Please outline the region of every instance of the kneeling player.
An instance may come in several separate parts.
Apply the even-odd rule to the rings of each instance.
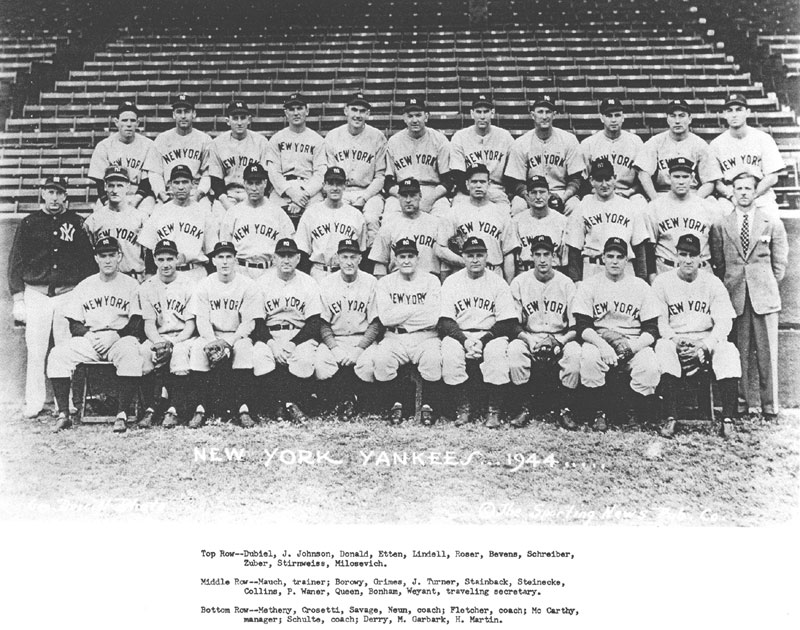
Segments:
[[[676,241],[678,268],[661,274],[654,280],[652,288],[663,307],[659,322],[660,338],[654,348],[662,373],[662,383],[666,420],[661,430],[662,437],[673,437],[676,427],[676,409],[681,377],[689,377],[710,366],[718,381],[721,392],[723,420],[719,434],[725,438],[730,437],[733,427],[733,418],[736,412],[738,380],[741,376],[740,356],[735,346],[727,340],[735,314],[727,291],[721,281],[712,274],[698,272],[701,262],[701,240],[693,234],[684,234]]]
[[[113,428],[114,432],[125,432],[127,415],[142,373],[142,362],[138,340],[135,336],[142,322],[135,312],[136,291],[139,285],[134,279],[119,272],[122,255],[118,241],[112,237],[103,237],[95,245],[95,259],[100,271],[79,283],[70,296],[65,315],[69,322],[72,337],[64,343],[55,346],[49,356],[47,370],[60,412],[55,431],[67,428],[72,424],[68,413],[70,384],[72,372],[81,362],[110,361],[115,366],[118,379],[118,413]]]
[[[253,346],[250,336],[253,331],[256,319],[263,318],[263,308],[258,290],[253,280],[237,272],[236,251],[232,242],[223,241],[216,244],[210,255],[217,271],[196,284],[190,312],[195,318],[199,338],[192,343],[190,354],[190,367],[196,382],[196,396],[199,402],[188,428],[198,428],[205,423],[207,412],[211,410],[221,415],[234,411],[241,426],[247,428],[255,425],[246,400],[252,392]]]
[[[509,423],[514,427],[521,427],[528,423],[530,411],[528,400],[533,394],[533,404],[540,400],[546,403],[546,410],[559,409],[559,423],[565,428],[572,430],[576,428],[567,398],[567,391],[575,390],[579,383],[580,347],[575,341],[574,321],[571,312],[571,303],[575,293],[575,286],[570,279],[553,268],[555,260],[555,245],[548,235],[536,235],[531,244],[533,268],[516,277],[511,284],[511,291],[521,322],[515,338],[508,345],[508,356],[511,382],[515,385],[515,402],[520,406],[519,413]]]
[[[157,275],[142,283],[138,293],[139,307],[144,324],[144,332],[146,339],[141,346],[145,376],[143,386],[147,408],[138,426],[146,428],[152,424],[156,411],[155,392],[160,392],[165,384],[169,394],[170,405],[164,414],[162,427],[171,428],[178,424],[179,409],[184,418],[186,413],[188,379],[190,372],[190,356],[191,342],[196,330],[194,317],[190,314],[188,306],[195,284],[185,276],[177,273],[178,250],[175,242],[164,238],[156,244],[153,252]]]
[[[612,369],[630,373],[630,389],[634,392],[637,416],[641,422],[648,424],[654,421],[655,391],[660,379],[660,372],[652,345],[658,338],[658,320],[660,306],[650,286],[643,280],[626,273],[628,245],[622,238],[612,237],[607,240],[603,249],[604,274],[595,275],[583,281],[578,287],[572,308],[579,338],[584,342],[581,350],[580,371],[581,383],[591,390],[592,407],[596,410],[594,428],[599,431],[607,431],[607,401],[611,398],[605,390],[607,372]]]
[[[375,381],[386,385],[383,397],[395,399],[388,418],[392,424],[399,424],[403,418],[403,406],[390,383],[396,379],[399,367],[405,364],[412,363],[416,365],[423,380],[429,383],[436,383],[441,379],[442,371],[440,342],[436,330],[440,309],[441,287],[438,279],[431,274],[417,270],[418,251],[415,241],[404,237],[395,243],[394,251],[397,270],[381,278],[376,284],[376,308],[378,319],[386,331],[385,338],[375,347],[373,363]],[[427,425],[433,424],[433,407],[427,402],[433,398],[428,385],[423,392],[423,405],[421,411],[421,421]]]

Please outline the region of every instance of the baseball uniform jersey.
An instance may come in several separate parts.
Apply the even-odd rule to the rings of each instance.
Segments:
[[[336,209],[328,207],[325,202],[312,204],[300,219],[297,230],[296,241],[299,249],[309,254],[309,261],[326,265],[332,265],[337,259],[337,250],[339,242],[344,239],[352,239],[357,240],[362,251],[366,249],[366,233],[364,215],[358,210],[347,203]]]
[[[706,261],[710,258],[709,241],[711,226],[721,218],[721,213],[714,201],[707,201],[691,193],[682,200],[670,193],[658,197],[646,206],[651,240],[655,245],[656,256],[665,260],[677,262],[677,241],[683,234],[690,233],[698,237],[701,247],[701,260]]]
[[[450,147],[450,169],[465,172],[467,168],[480,164],[486,165],[490,174],[490,182],[499,185],[503,184],[503,173],[509,151],[514,141],[510,133],[506,130],[492,125],[486,135],[482,136],[476,132],[473,126],[455,132],[451,140]]]
[[[545,140],[541,140],[533,129],[514,141],[509,153],[504,175],[520,181],[526,181],[536,176],[545,177],[552,192],[564,191],[569,177],[581,173],[584,167],[578,140],[574,134],[554,127],[551,136]]]
[[[266,326],[291,325],[298,329],[303,327],[305,320],[312,316],[321,314],[322,308],[319,286],[316,281],[307,274],[296,270],[292,278],[287,281],[280,278],[275,267],[266,272],[256,281],[260,294],[266,317]]]
[[[112,210],[106,205],[87,216],[83,226],[93,244],[102,238],[109,236],[114,237],[119,243],[123,258],[118,269],[124,273],[132,272],[143,273],[145,269],[142,247],[138,241],[139,234],[147,219],[147,214],[135,207],[127,207],[120,211]]]
[[[593,319],[596,330],[612,329],[630,338],[637,338],[641,333],[641,322],[658,317],[662,309],[651,287],[641,279],[627,274],[615,282],[609,279],[603,274],[598,274],[580,283],[577,289],[572,305],[573,315],[584,315]]]
[[[363,272],[358,272],[353,282],[345,282],[340,273],[330,274],[320,285],[322,308],[322,318],[330,324],[332,332],[336,336],[359,335],[363,334],[377,314],[375,303],[375,291],[377,280],[372,276]]]
[[[154,146],[160,158],[160,164],[161,168],[158,172],[167,180],[173,168],[180,164],[188,166],[195,178],[207,174],[209,163],[212,140],[208,134],[193,128],[187,135],[180,135],[175,128],[161,133],[154,139]]]
[[[219,232],[219,240],[230,241],[235,244],[238,258],[253,262],[271,264],[276,241],[282,238],[293,238],[295,233],[294,226],[285,211],[264,199],[259,207],[253,207],[247,200],[236,204],[225,213]]]
[[[137,133],[132,142],[127,144],[121,141],[117,133],[99,142],[92,153],[88,174],[90,178],[102,180],[106,170],[111,165],[121,166],[127,169],[131,184],[138,185],[143,178],[143,173],[156,172],[161,172],[161,165],[152,140],[142,135]]]
[[[443,247],[447,247],[448,236],[447,227],[441,219],[428,213],[421,213],[415,218],[411,218],[404,214],[397,214],[389,221],[385,221],[381,227],[369,254],[369,259],[387,266],[389,272],[396,271],[396,262],[392,247],[399,239],[408,238],[415,241],[418,249],[418,271],[423,271],[438,274],[441,267],[439,258],[435,255],[434,246],[438,244]]]
[[[441,285],[438,279],[431,274],[417,271],[413,279],[407,280],[398,272],[391,273],[378,280],[376,287],[376,312],[383,325],[395,327],[401,326],[409,332],[435,329],[440,315],[441,293]]]
[[[339,166],[344,170],[347,177],[346,186],[365,189],[369,187],[374,195],[382,189],[386,165],[386,138],[382,132],[369,125],[365,125],[363,131],[357,135],[351,134],[348,129],[348,125],[344,124],[331,130],[324,138],[324,162],[326,167]]]
[[[134,279],[119,272],[111,281],[103,281],[98,273],[80,282],[70,295],[65,311],[65,316],[70,319],[82,323],[92,332],[119,330],[127,325],[130,317],[139,308],[136,296],[139,285]]]
[[[565,275],[556,271],[552,279],[546,282],[542,282],[536,278],[534,271],[530,270],[519,275],[511,283],[510,287],[519,319],[527,332],[557,334],[574,325],[571,309],[571,304],[576,291],[574,283]]]
[[[644,144],[640,137],[628,131],[622,130],[619,137],[612,139],[605,134],[604,130],[600,130],[582,141],[580,145],[581,152],[587,176],[592,162],[598,159],[605,158],[613,165],[616,178],[616,193],[624,197],[628,197],[636,191],[637,173],[635,166],[636,159]]]
[[[581,251],[584,256],[593,257],[602,255],[605,242],[612,237],[620,237],[628,243],[628,258],[634,258],[632,247],[640,244],[649,238],[649,234],[645,217],[625,198],[615,195],[608,201],[603,202],[597,199],[595,195],[588,195],[582,199],[576,210],[568,219],[564,240],[567,245]]]
[[[494,267],[502,266],[505,255],[513,252],[518,249],[520,245],[517,233],[513,226],[508,212],[491,203],[481,206],[477,206],[467,201],[454,203],[449,213],[451,226],[450,233],[457,234],[465,239],[472,236],[482,239],[486,245],[488,256],[488,263]]]
[[[541,218],[535,217],[529,212],[525,212],[515,215],[512,219],[512,223],[520,243],[520,249],[517,256],[518,263],[524,267],[533,263],[533,256],[530,248],[532,240],[538,235],[548,235],[556,246],[555,257],[556,265],[564,265],[567,261],[567,254],[564,242],[567,223],[567,217],[557,212],[549,211],[547,215]]]
[[[466,270],[462,269],[446,279],[442,285],[442,303],[441,316],[455,320],[462,331],[488,331],[498,320],[517,319],[517,312],[509,285],[502,278],[492,273],[485,273],[479,278],[470,278]]]
[[[450,145],[444,134],[437,130],[428,127],[422,137],[417,139],[411,137],[408,130],[401,130],[388,139],[386,157],[386,174],[394,176],[397,181],[409,178],[416,178],[422,185],[434,186],[441,183],[441,175],[450,171]]]
[[[213,250],[216,238],[216,226],[210,211],[197,203],[192,203],[187,206],[179,206],[171,201],[155,209],[143,226],[138,239],[139,244],[148,249],[152,250],[160,239],[169,239],[174,241],[178,249],[181,263],[202,263],[207,262],[206,252]]]
[[[665,192],[670,190],[668,166],[668,161],[681,156],[695,162],[695,169],[693,187],[720,179],[722,174],[719,165],[712,155],[706,142],[694,133],[689,132],[686,138],[680,141],[675,141],[667,130],[654,136],[645,142],[635,161],[636,168],[653,177],[654,184],[657,192]]]
[[[263,302],[258,288],[253,280],[241,274],[236,274],[230,283],[224,283],[219,280],[217,273],[213,273],[196,284],[194,293],[189,305],[189,314],[210,323],[215,333],[234,333],[241,323],[264,317]]]
[[[193,319],[189,307],[195,284],[184,276],[178,275],[171,283],[165,283],[156,276],[148,279],[138,289],[138,309],[144,321],[153,321],[158,332],[163,335],[181,332],[188,320]]]
[[[313,196],[321,190],[325,168],[325,154],[323,148],[323,138],[316,132],[307,128],[302,133],[297,133],[286,127],[273,135],[268,144],[266,164],[270,182],[278,195],[283,195],[292,184],[292,180],[299,179],[305,182],[304,187],[309,194]]]
[[[223,180],[226,185],[233,183],[243,185],[243,176],[244,170],[250,163],[258,163],[265,167],[268,159],[268,141],[262,134],[247,130],[245,137],[240,140],[235,139],[230,131],[222,133],[213,140],[211,144],[209,159],[209,175]]]

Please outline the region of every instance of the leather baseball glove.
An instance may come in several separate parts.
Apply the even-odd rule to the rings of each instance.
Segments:
[[[448,247],[451,251],[460,256],[462,254],[462,250],[465,239],[461,234],[455,234],[448,239]]]
[[[628,338],[624,335],[616,331],[609,329],[603,329],[598,331],[600,336],[609,344],[616,353],[619,363],[623,363],[628,361],[634,356]]]
[[[682,371],[685,376],[691,376],[695,374],[703,368],[707,361],[707,355],[704,347],[700,344],[691,340],[681,339],[677,345],[678,356],[681,364]]]
[[[554,361],[561,355],[562,347],[555,337],[551,335],[547,335],[544,339],[540,340],[535,346],[532,351],[532,361],[540,363],[550,363]]]
[[[153,363],[156,368],[162,367],[168,363],[172,354],[173,346],[172,342],[168,340],[163,340],[152,345],[152,357]]]
[[[561,214],[564,214],[565,209],[565,205],[563,201],[557,194],[554,193],[549,196],[548,202],[548,207],[552,210]]]
[[[204,351],[212,368],[230,356],[232,348],[224,339],[217,339],[204,346]]]

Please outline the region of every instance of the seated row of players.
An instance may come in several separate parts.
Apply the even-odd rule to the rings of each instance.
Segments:
[[[216,272],[195,283],[189,269],[179,273],[176,242],[161,238],[152,249],[158,273],[141,285],[118,270],[123,256],[117,239],[102,237],[94,247],[99,271],[76,286],[65,310],[73,336],[53,348],[47,366],[60,410],[67,410],[71,371],[82,361],[107,360],[115,364],[119,378],[119,413],[113,431],[125,432],[131,400],[140,376],[150,405],[139,424],[148,427],[154,419],[154,393],[166,385],[171,400],[162,424],[170,428],[194,411],[188,427],[201,427],[209,413],[232,417],[245,428],[256,424],[250,409],[267,418],[279,416],[301,424],[306,418],[298,403],[308,398],[317,381],[326,400],[339,403],[340,417],[351,416],[358,394],[376,396],[390,404],[389,420],[395,424],[404,418],[395,385],[400,366],[413,362],[425,384],[421,420],[432,425],[435,406],[439,415],[455,414],[457,427],[473,421],[476,396],[487,400],[486,427],[501,426],[501,400],[506,399],[514,428],[528,424],[530,403],[543,401],[566,429],[578,428],[572,409],[577,401],[590,408],[595,430],[607,430],[605,382],[610,370],[628,371],[640,419],[646,424],[656,422],[655,390],[664,374],[667,419],[662,435],[674,434],[675,380],[709,362],[723,389],[723,436],[729,435],[736,410],[736,382],[741,372],[736,348],[726,340],[734,314],[726,289],[714,275],[700,272],[700,239],[689,233],[678,238],[679,267],[658,276],[652,287],[627,272],[629,243],[611,236],[603,246],[604,271],[576,285],[556,269],[555,242],[547,235],[537,235],[530,244],[532,267],[508,283],[488,269],[488,248],[482,239],[470,235],[463,244],[465,267],[443,281],[421,269],[418,243],[402,237],[392,247],[398,269],[378,279],[359,270],[363,245],[351,237],[338,240],[337,251],[340,269],[319,282],[297,269],[301,256],[295,240],[282,237],[275,246],[275,264],[255,280],[239,270],[234,243],[218,242],[210,253]],[[61,411],[55,430],[70,426],[69,414]]]

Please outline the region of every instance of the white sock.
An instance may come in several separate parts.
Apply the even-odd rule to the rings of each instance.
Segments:
[[[246,404],[242,404],[239,409],[239,413],[249,413],[249,409],[247,405]]]

